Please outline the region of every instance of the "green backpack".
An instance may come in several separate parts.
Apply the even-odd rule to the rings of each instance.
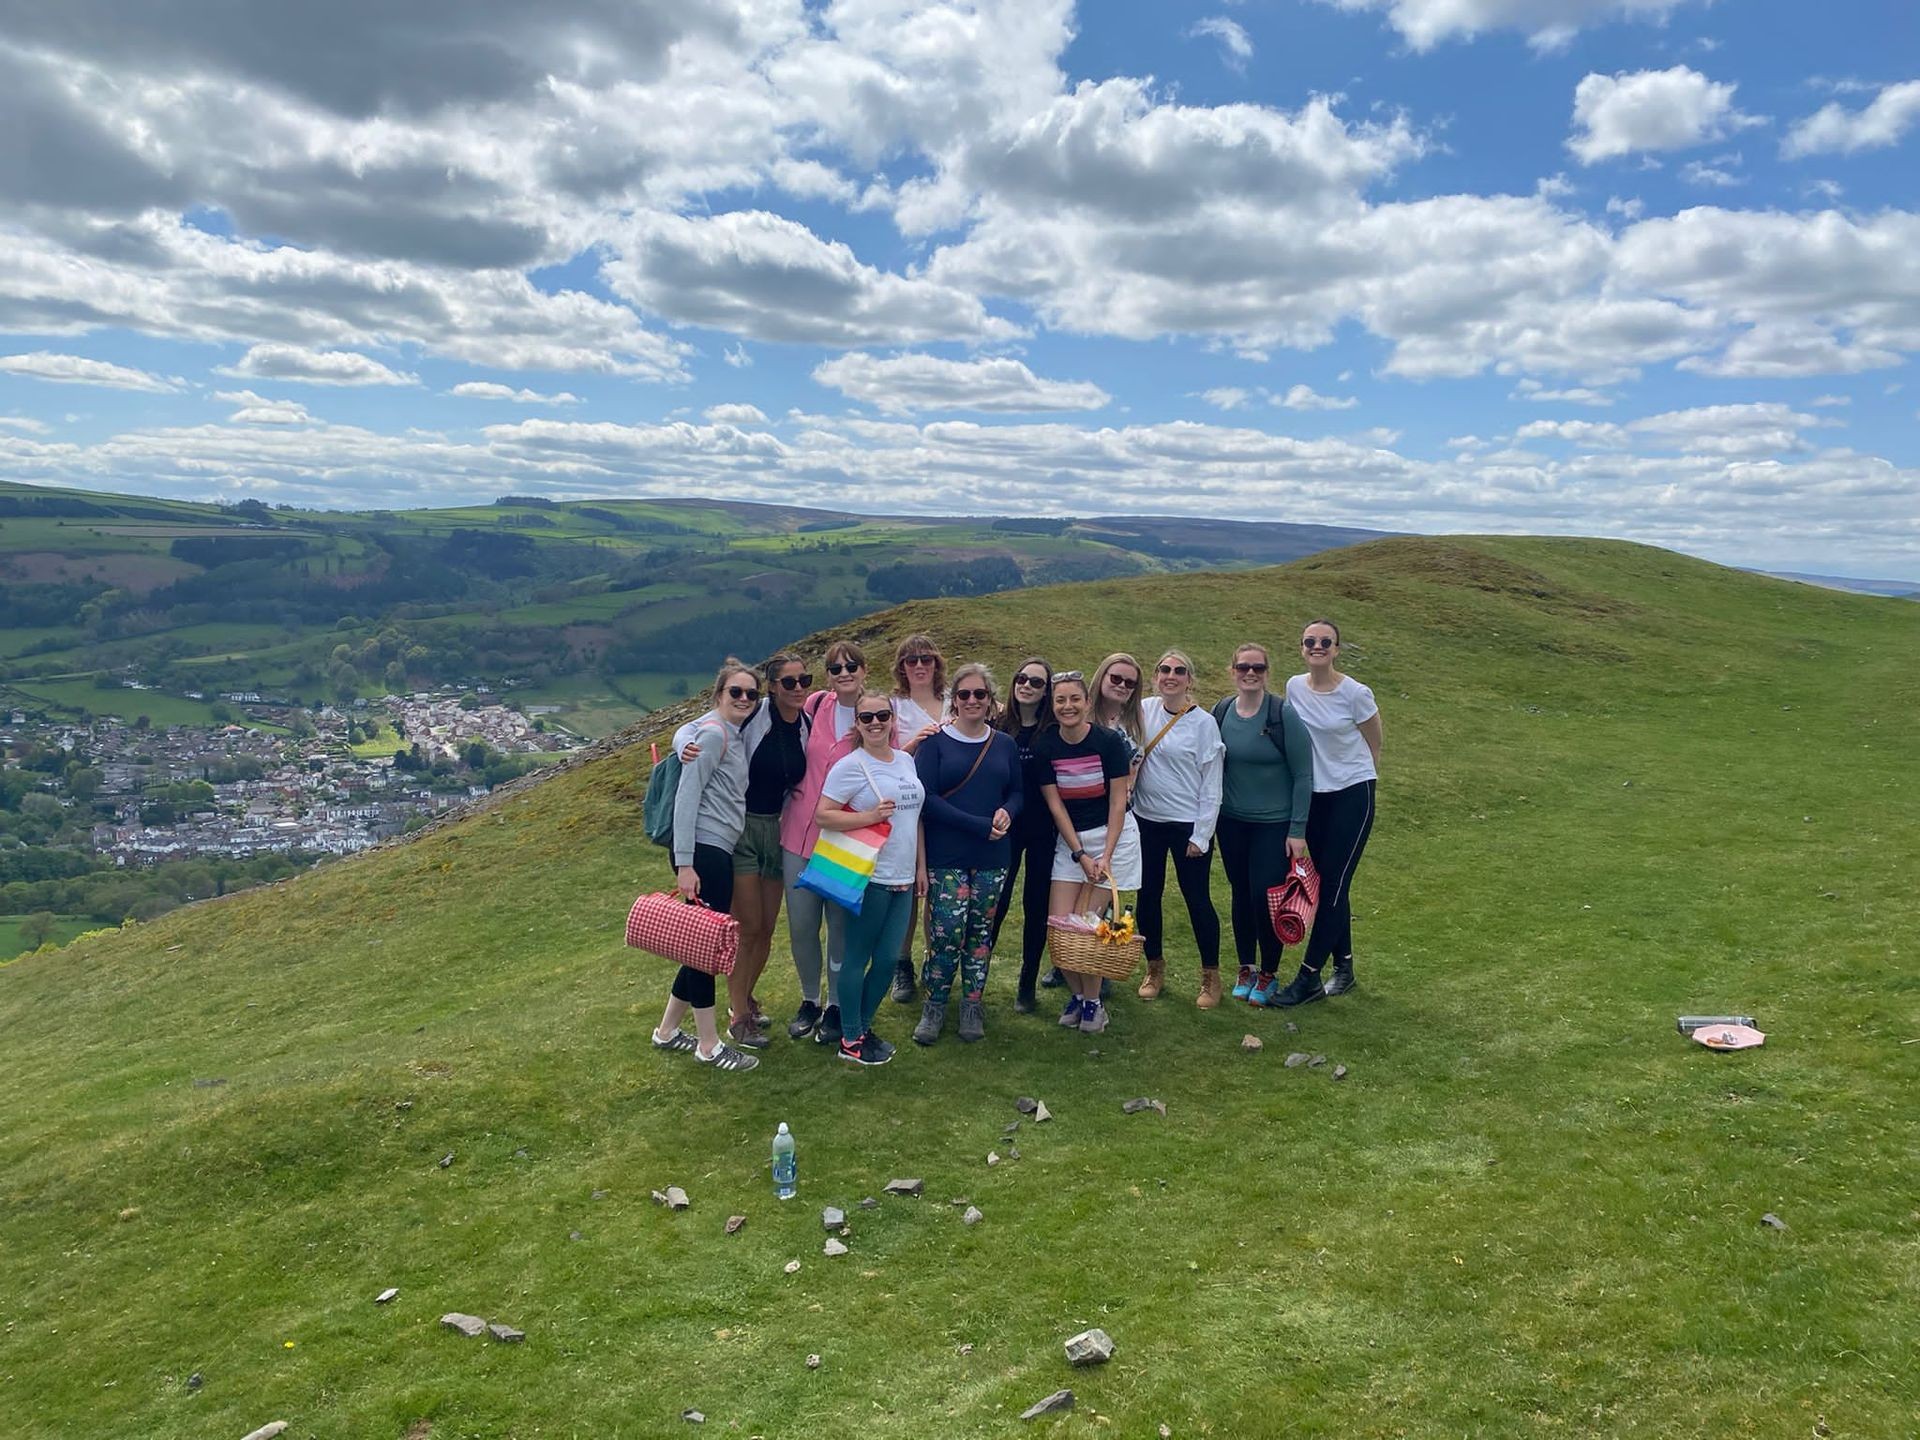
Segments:
[[[654,762],[643,800],[643,827],[649,840],[660,847],[671,849],[673,843],[674,809],[677,790],[684,766],[677,748],[671,748],[666,756]],[[725,752],[726,739],[725,731],[720,729],[723,756]]]

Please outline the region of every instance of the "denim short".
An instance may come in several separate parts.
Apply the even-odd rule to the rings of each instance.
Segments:
[[[736,875],[756,875],[762,878],[778,880],[784,876],[780,838],[780,816],[747,814],[742,832],[733,851],[733,868]]]

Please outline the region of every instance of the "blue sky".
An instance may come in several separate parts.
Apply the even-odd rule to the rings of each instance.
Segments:
[[[331,506],[443,504],[501,494],[695,494],[902,512],[1186,512],[1417,530],[1617,534],[1741,564],[1920,578],[1920,215],[1920,19],[1907,3],[1815,7],[1775,0],[1116,0],[1080,8],[1059,0],[679,0],[442,6],[273,7],[209,0],[180,15],[72,0],[18,13],[0,51],[0,225],[0,477],[116,490]]]

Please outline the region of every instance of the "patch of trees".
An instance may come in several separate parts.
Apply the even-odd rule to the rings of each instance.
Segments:
[[[1068,518],[1029,518],[1007,517],[994,520],[992,528],[1004,532],[1057,536],[1062,534],[1073,525],[1074,521]]]
[[[274,855],[244,859],[217,858],[172,860],[138,868],[119,868],[73,852],[31,851],[26,854],[64,855],[84,868],[67,875],[37,879],[0,879],[0,905],[7,914],[43,912],[84,916],[107,925],[130,919],[147,920],[189,901],[206,899],[283,878],[312,863],[307,857]]]
[[[603,524],[620,531],[637,531],[639,527],[632,518],[602,508],[586,506],[574,506],[572,510],[576,516]]]
[[[270,561],[290,558],[308,553],[310,543],[302,538],[275,537],[269,535],[181,536],[170,543],[169,552],[173,557],[209,570],[242,561]]]
[[[970,559],[945,561],[905,560],[871,568],[865,582],[870,593],[897,604],[911,599],[982,595],[1021,587],[1026,581],[1017,563],[1007,555],[992,555]]]
[[[1028,577],[1031,585],[1047,585],[1104,579],[1140,573],[1141,566],[1119,555],[1091,551],[1084,554],[1053,557],[1037,563]]]
[[[0,585],[0,613],[6,614],[9,627],[38,627],[70,624],[88,602],[108,591],[110,587],[98,582],[28,583]]]
[[[731,653],[752,660],[818,630],[830,628],[868,611],[858,602],[807,606],[782,606],[775,610],[726,611],[702,617],[698,624],[666,632],[656,632],[611,644],[602,658],[600,669],[607,674],[640,671],[700,671],[717,664]]]
[[[109,518],[116,514],[114,510],[90,502],[59,496],[10,496],[0,496],[0,517],[22,517]]]
[[[796,533],[805,534],[820,533],[857,527],[862,522],[853,518],[841,518],[816,521],[805,523],[797,527]]]
[[[546,509],[557,509],[556,502],[543,497],[518,496],[508,495],[496,498],[492,503],[498,507],[516,507]]]

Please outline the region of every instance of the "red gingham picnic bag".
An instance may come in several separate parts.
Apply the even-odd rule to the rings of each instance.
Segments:
[[[712,975],[730,975],[734,969],[738,948],[738,921],[697,901],[688,902],[676,891],[641,895],[632,906],[626,924],[626,945]]]
[[[1320,878],[1310,858],[1289,858],[1287,875],[1282,884],[1269,888],[1267,895],[1269,914],[1277,936],[1284,945],[1300,945],[1310,933],[1316,912],[1320,888]]]

